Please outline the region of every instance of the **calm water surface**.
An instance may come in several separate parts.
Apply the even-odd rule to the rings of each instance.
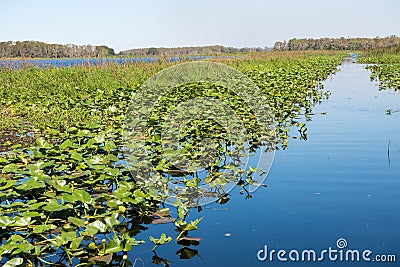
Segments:
[[[33,66],[41,68],[54,67],[60,67],[83,66],[100,66],[110,64],[119,64],[142,63],[157,62],[159,59],[156,57],[145,57],[137,58],[131,57],[133,58],[66,58],[62,59],[58,58],[50,59],[0,59],[0,67],[15,68],[16,69],[29,66]],[[235,56],[189,56],[183,57],[173,56],[166,59],[172,62],[178,62],[184,60],[201,60],[218,57],[225,58],[230,58]]]
[[[370,82],[369,73],[361,64],[348,64],[340,66],[340,71],[324,84],[332,93],[331,97],[314,108],[315,115],[308,124],[308,141],[294,139],[289,142],[287,151],[277,151],[271,171],[266,181],[269,187],[260,189],[254,193],[252,199],[246,200],[236,191],[232,192],[232,199],[225,205],[214,204],[207,206],[199,213],[192,211],[189,220],[204,216],[198,231],[192,231],[189,235],[203,238],[199,246],[191,248],[198,250],[199,255],[189,260],[181,260],[176,253],[181,247],[173,242],[156,249],[158,256],[167,259],[172,262],[171,266],[335,266],[399,266],[400,256],[400,112],[394,112],[390,115],[385,114],[388,107],[395,111],[400,111],[400,93],[388,90],[380,92],[375,82]],[[347,249],[369,250],[373,251],[372,259],[375,254],[396,254],[397,263],[359,262],[329,262],[327,255],[324,262],[315,263],[305,262],[280,262],[275,258],[272,262],[268,259],[264,262],[257,260],[256,253],[267,244],[269,250],[274,249],[296,250],[313,249],[319,252],[330,247],[337,249],[336,242],[340,237],[347,240]],[[147,243],[131,251],[129,256],[132,262],[137,259],[136,266],[155,266],[151,263],[152,251],[152,243],[146,237],[150,234],[158,238],[163,231],[175,237],[173,224],[150,226],[149,230],[139,235]],[[390,163],[388,155],[388,144],[390,139]],[[319,114],[326,111],[326,115]]]

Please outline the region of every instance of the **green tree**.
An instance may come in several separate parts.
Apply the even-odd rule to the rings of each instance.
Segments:
[[[150,55],[152,56],[157,55],[159,54],[159,50],[157,48],[153,47],[152,47],[148,49],[146,53],[146,55]]]

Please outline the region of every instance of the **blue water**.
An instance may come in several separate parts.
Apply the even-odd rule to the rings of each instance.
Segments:
[[[54,67],[86,66],[97,66],[106,65],[112,63],[118,64],[141,63],[157,62],[159,58],[155,57],[144,57],[142,58],[84,58],[46,59],[6,59],[0,60],[0,67],[16,68],[20,68],[29,66],[33,66],[41,68]],[[170,57],[167,59],[171,62],[178,62],[184,60],[199,60],[213,58],[213,56],[188,56],[186,57]],[[225,58],[229,58],[231,56],[222,56]]]
[[[225,205],[214,204],[204,207],[203,212],[191,211],[189,219],[203,217],[198,230],[190,232],[190,236],[203,238],[199,246],[191,246],[200,254],[188,260],[181,260],[176,253],[181,247],[173,242],[157,248],[157,256],[170,260],[173,266],[345,266],[399,266],[400,256],[400,112],[395,112],[390,115],[385,114],[388,108],[396,111],[400,111],[400,93],[388,90],[380,92],[375,82],[370,82],[369,73],[361,64],[342,64],[338,73],[325,83],[325,88],[332,92],[331,97],[314,108],[315,116],[307,123],[308,133],[308,141],[293,139],[289,141],[287,151],[277,151],[271,171],[266,181],[269,187],[260,189],[254,193],[252,199],[245,200],[236,190],[232,192],[231,200]],[[313,249],[318,253],[325,248],[338,249],[336,243],[339,238],[347,239],[347,249],[363,251],[367,249],[373,251],[371,259],[377,254],[392,254],[396,256],[397,263],[330,261],[326,255],[324,262],[281,262],[276,259],[260,262],[255,254],[267,244],[269,250],[274,249],[296,250]],[[171,223],[164,225],[150,225],[148,230],[138,235],[138,239],[145,239],[146,243],[131,251],[129,257],[132,262],[137,259],[136,266],[154,266],[151,262],[151,242],[147,239],[147,235],[158,236],[163,232],[175,237],[174,227]],[[390,139],[390,162],[388,154],[388,144]],[[319,114],[326,111],[326,115]]]

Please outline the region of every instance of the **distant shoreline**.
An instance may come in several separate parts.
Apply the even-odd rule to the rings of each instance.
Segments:
[[[10,59],[14,58],[18,59],[37,58],[51,59],[56,58],[60,59],[79,58],[102,58],[106,57],[119,58],[136,58],[159,57],[167,58],[177,56],[212,56],[249,53],[256,52],[283,51],[292,51],[325,50],[339,51],[352,50],[368,51],[369,50],[391,48],[400,46],[400,38],[395,35],[385,37],[365,38],[321,38],[317,39],[309,38],[305,38],[301,39],[293,38],[287,41],[276,41],[273,47],[245,47],[241,48],[227,47],[221,45],[201,46],[175,47],[166,48],[162,47],[136,48],[122,51],[115,53],[114,49],[104,45],[97,46],[89,45],[59,44],[52,44],[36,41],[15,41],[0,42],[0,58],[5,59]]]

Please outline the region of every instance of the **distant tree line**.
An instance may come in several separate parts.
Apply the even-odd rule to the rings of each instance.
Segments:
[[[132,49],[120,52],[119,55],[140,56],[152,56],[163,55],[167,56],[180,55],[206,55],[226,53],[254,52],[259,52],[267,50],[269,48],[263,48],[259,47],[253,48],[242,48],[226,47],[218,45],[210,46],[187,47],[165,48],[164,47],[158,48],[154,47],[148,48],[142,48]]]
[[[212,46],[182,47],[167,48],[161,47],[139,48],[122,51],[117,55],[113,49],[105,45],[99,46],[88,45],[60,44],[49,44],[37,41],[9,41],[7,42],[0,42],[0,58],[14,58],[18,57],[27,58],[62,58],[85,57],[102,57],[119,55],[122,56],[163,56],[186,55],[207,55],[231,53],[258,52],[267,51],[271,49],[258,47],[254,48],[240,48],[228,47],[217,45]],[[395,35],[386,37],[364,38],[330,38],[308,39],[298,39],[294,38],[287,41],[279,41],[274,44],[273,50],[281,51],[302,50],[367,50],[380,48],[400,46],[400,38]]]
[[[240,48],[226,47],[217,45],[213,46],[185,47],[169,48],[157,48],[153,47],[149,48],[141,48],[122,51],[117,55],[112,48],[105,46],[82,45],[66,44],[68,45],[56,44],[49,44],[37,41],[19,41],[15,42],[11,41],[0,42],[0,58],[63,58],[86,57],[100,57],[120,55],[121,56],[154,56],[193,55],[205,55],[225,53],[254,52],[266,51],[269,48]]]
[[[0,42],[0,58],[13,58],[17,57],[28,58],[62,58],[85,57],[100,57],[116,55],[113,49],[106,46],[80,45],[69,44],[65,45],[57,44],[48,44],[43,42],[35,41],[24,41],[18,42],[9,41],[7,42]]]
[[[400,45],[400,38],[395,35],[393,35],[386,37],[364,38],[330,38],[308,39],[290,39],[288,42],[284,41],[279,41],[274,44],[273,50],[283,51],[300,50],[366,50],[387,47],[391,47]]]

